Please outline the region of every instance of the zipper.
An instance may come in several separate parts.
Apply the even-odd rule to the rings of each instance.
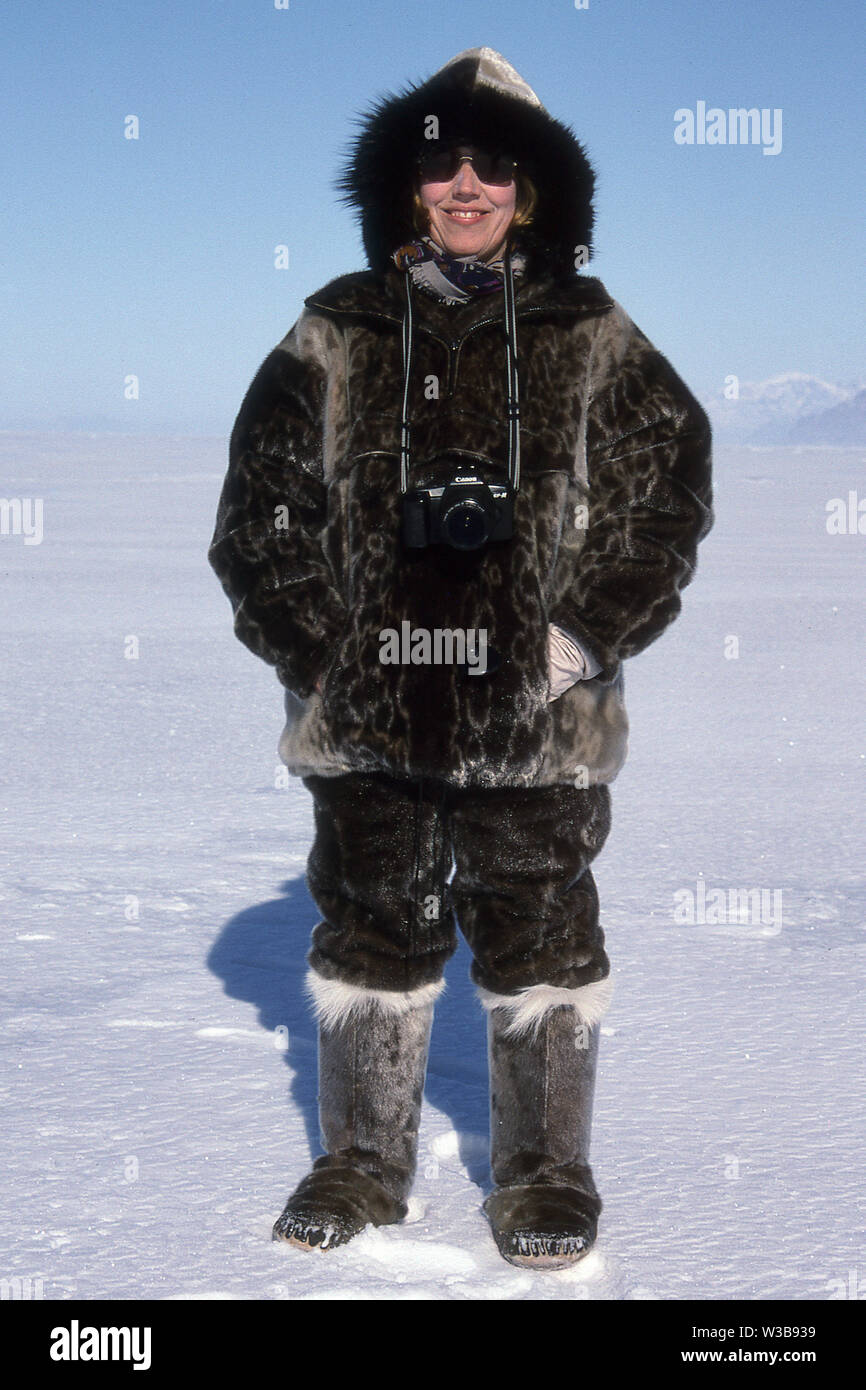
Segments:
[[[438,342],[450,352],[459,352],[460,347],[471,334],[483,327],[503,322],[500,316],[491,316],[483,319],[469,326],[459,338],[450,342],[423,322],[415,321],[415,331],[419,331]],[[532,314],[553,312],[579,316],[613,307],[613,301],[608,300],[598,304],[579,306],[532,305],[517,309],[517,321]],[[329,313],[342,314],[351,317],[369,318],[402,326],[402,317],[371,309],[347,309],[310,300],[305,302],[307,307],[320,309]]]
[[[326,304],[319,304],[316,300],[305,301],[306,307],[319,309],[328,313],[341,314],[351,317],[357,317],[382,321],[394,324],[400,327],[403,320],[397,316],[370,309],[347,309]],[[415,332],[422,331],[446,348],[450,349],[451,344],[432,329],[423,323],[415,322]]]
[[[503,323],[501,317],[488,317],[469,326],[461,337],[448,344],[449,354],[449,374],[446,395],[451,396],[456,386],[456,378],[460,352],[463,345],[470,335],[482,327]],[[555,311],[572,314],[581,315],[596,309],[612,307],[612,301],[605,304],[585,307],[562,308]],[[517,319],[528,317],[530,314],[550,312],[552,306],[525,306],[522,312],[517,310]]]
[[[469,326],[461,336],[449,342],[434,330],[422,322],[415,321],[415,331],[422,333],[445,348],[448,354],[448,374],[445,394],[448,399],[455,393],[460,350],[469,336],[482,328],[502,323],[502,316],[488,316]],[[613,301],[607,300],[593,305],[581,306],[531,305],[516,309],[517,320],[539,313],[563,313],[577,317],[613,307]],[[351,317],[373,319],[401,326],[403,321],[401,317],[373,309],[347,309],[320,303],[312,299],[305,302],[305,306]]]
[[[450,342],[422,322],[415,321],[415,331],[420,331],[445,348],[448,354],[448,377],[446,387],[446,397],[452,397],[456,388],[456,380],[460,351],[469,336],[484,327],[503,323],[500,316],[490,316],[470,325],[460,337]],[[609,300],[598,304],[581,307],[539,305],[517,308],[517,321],[532,314],[556,312],[578,316],[613,307],[613,302]],[[364,318],[371,318],[401,326],[402,318],[373,309],[344,309],[337,306],[323,305],[312,299],[307,307],[321,309],[328,312]]]

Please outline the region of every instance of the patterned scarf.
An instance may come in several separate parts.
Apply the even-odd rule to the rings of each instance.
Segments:
[[[494,261],[488,262],[476,259],[472,254],[459,257],[446,253],[429,235],[419,240],[406,243],[393,252],[392,259],[399,270],[409,270],[413,283],[433,296],[447,303],[466,303],[475,295],[502,292],[505,269],[504,254]],[[516,278],[524,272],[526,261],[520,251],[513,247],[511,255],[513,273]]]

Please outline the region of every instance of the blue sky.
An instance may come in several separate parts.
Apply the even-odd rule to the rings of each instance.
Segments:
[[[845,383],[864,375],[864,143],[862,58],[866,28],[861,0],[792,5],[789,0],[619,0],[592,0],[580,11],[571,0],[440,0],[434,5],[293,0],[282,10],[269,0],[78,3],[18,1],[5,14],[6,77],[1,95],[4,175],[2,307],[7,344],[0,396],[0,428],[70,428],[226,434],[259,362],[294,322],[305,296],[337,274],[365,267],[357,225],[333,186],[360,113],[382,94],[422,80],[463,48],[486,44],[506,55],[553,114],[573,127],[597,169],[596,253],[589,266],[699,395],[718,390],[730,372],[750,381],[797,369]],[[741,106],[782,111],[782,151],[766,156],[759,145],[677,145],[674,112],[701,102],[726,109]],[[289,269],[274,269],[274,246],[289,246]],[[124,400],[126,375],[139,377],[139,400]],[[124,119],[138,116],[140,139],[124,139]]]

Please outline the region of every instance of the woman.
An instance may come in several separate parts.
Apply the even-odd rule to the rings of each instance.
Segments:
[[[513,1264],[559,1269],[592,1248],[601,1204],[588,1160],[599,1025],[612,984],[590,864],[609,834],[611,783],[627,756],[622,661],[646,648],[675,618],[712,518],[709,421],[684,384],[598,280],[578,273],[591,248],[593,172],[580,145],[501,55],[482,47],[461,53],[424,84],[382,101],[365,119],[340,185],[359,214],[370,270],[340,277],[307,298],[301,318],[261,366],[238,413],[210,558],[233,605],[236,635],[274,668],[287,693],[281,758],[313,794],[316,832],[306,882],[323,918],[314,929],[307,981],[319,1023],[319,1106],[324,1152],[290,1198],[273,1235],[301,1248],[333,1248],[365,1227],[402,1220],[416,1165],[418,1128],[432,1016],[459,925],[474,954],[471,973],[488,1016],[493,1190],[483,1204],[499,1251]]]

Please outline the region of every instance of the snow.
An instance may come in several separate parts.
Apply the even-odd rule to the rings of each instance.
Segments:
[[[488,1188],[485,1015],[470,984],[465,943],[450,963],[434,1026],[415,1188],[407,1220],[323,1253],[272,1243],[271,1226],[318,1149],[315,1026],[301,985],[315,910],[303,880],[313,829],[311,798],[296,778],[280,785],[281,692],[274,675],[232,636],[230,608],[205,560],[227,453],[224,439],[0,434],[5,496],[45,500],[42,543],[0,535],[4,589],[2,857],[4,1158],[0,1279],[41,1280],[45,1299],[457,1300],[828,1299],[863,1282],[864,960],[866,937],[863,838],[866,535],[827,533],[826,502],[863,487],[863,452],[809,449],[717,451],[717,519],[677,624],[625,671],[632,731],[629,761],[613,786],[613,828],[596,870],[616,990],[602,1032],[591,1159],[604,1204],[596,1249],[570,1270],[535,1272],[509,1266],[497,1253],[480,1206]],[[709,907],[750,889],[780,894],[779,920]],[[703,881],[707,911],[676,921],[674,905]]]

